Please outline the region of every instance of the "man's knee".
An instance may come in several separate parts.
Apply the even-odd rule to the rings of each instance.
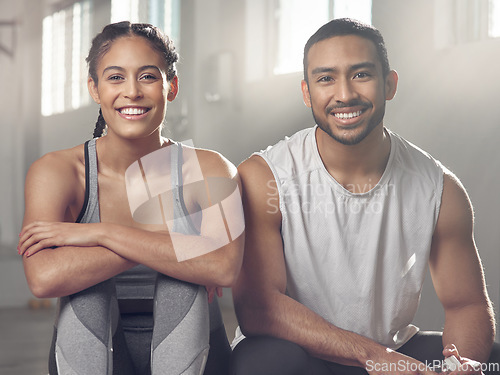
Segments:
[[[274,375],[278,374],[289,375],[302,375],[307,374],[308,369],[309,355],[297,344],[284,340],[276,338],[263,336],[259,337],[246,338],[237,345],[233,351],[230,375]]]

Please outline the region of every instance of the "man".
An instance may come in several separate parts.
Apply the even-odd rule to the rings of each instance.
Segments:
[[[495,333],[494,317],[473,235],[473,213],[467,194],[457,178],[435,159],[384,127],[385,102],[392,99],[396,92],[398,77],[396,71],[390,70],[383,38],[373,27],[348,19],[336,19],[321,27],[308,41],[304,50],[304,77],[302,89],[305,104],[311,108],[317,126],[303,130],[243,162],[239,168],[242,180],[247,233],[243,269],[233,291],[235,306],[242,333],[233,353],[233,374],[420,374],[435,374],[444,357],[454,357],[461,362],[460,374],[480,374],[490,354]],[[443,333],[420,332],[411,323],[417,310],[422,284],[428,266],[436,292],[445,310],[446,320]]]

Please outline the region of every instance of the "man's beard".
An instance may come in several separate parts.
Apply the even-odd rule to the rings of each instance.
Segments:
[[[311,104],[311,109],[313,117],[317,125],[321,129],[326,133],[332,138],[338,142],[344,145],[357,145],[367,137],[372,131],[375,128],[381,123],[385,114],[385,101],[382,107],[375,112],[369,120],[368,125],[363,129],[361,133],[357,134],[354,138],[344,137],[334,133],[327,122],[323,122],[319,120],[316,116],[314,112],[314,108]],[[373,106],[369,103],[355,102],[340,106],[334,107],[328,107],[325,112],[328,117],[334,109],[347,108],[352,107],[356,105],[363,105],[364,107],[363,111]]]

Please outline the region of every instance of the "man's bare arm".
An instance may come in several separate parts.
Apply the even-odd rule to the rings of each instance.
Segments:
[[[445,174],[441,208],[433,240],[430,261],[430,269],[436,292],[445,310],[445,325],[443,335],[443,345],[455,344],[461,356],[481,362],[486,361],[489,355],[495,334],[495,329],[493,312],[486,288],[483,270],[473,238],[473,211],[468,197],[463,187],[457,179],[451,174]]]

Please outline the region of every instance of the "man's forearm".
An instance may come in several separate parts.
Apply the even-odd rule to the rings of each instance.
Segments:
[[[240,320],[242,331],[246,336],[268,335],[284,339],[295,343],[301,346],[312,356],[329,361],[351,366],[365,367],[368,361],[383,361],[388,353],[388,349],[369,339],[355,333],[343,330],[331,324],[308,308],[287,296],[282,294],[278,294],[268,298],[272,302],[260,308],[248,309],[248,300],[239,302],[235,300],[236,311]]]
[[[450,344],[454,344],[458,349],[461,356],[483,363],[488,360],[495,335],[495,328],[493,312],[491,306],[481,305],[470,305],[457,309],[451,309],[446,312],[446,319],[443,334],[443,346]]]

